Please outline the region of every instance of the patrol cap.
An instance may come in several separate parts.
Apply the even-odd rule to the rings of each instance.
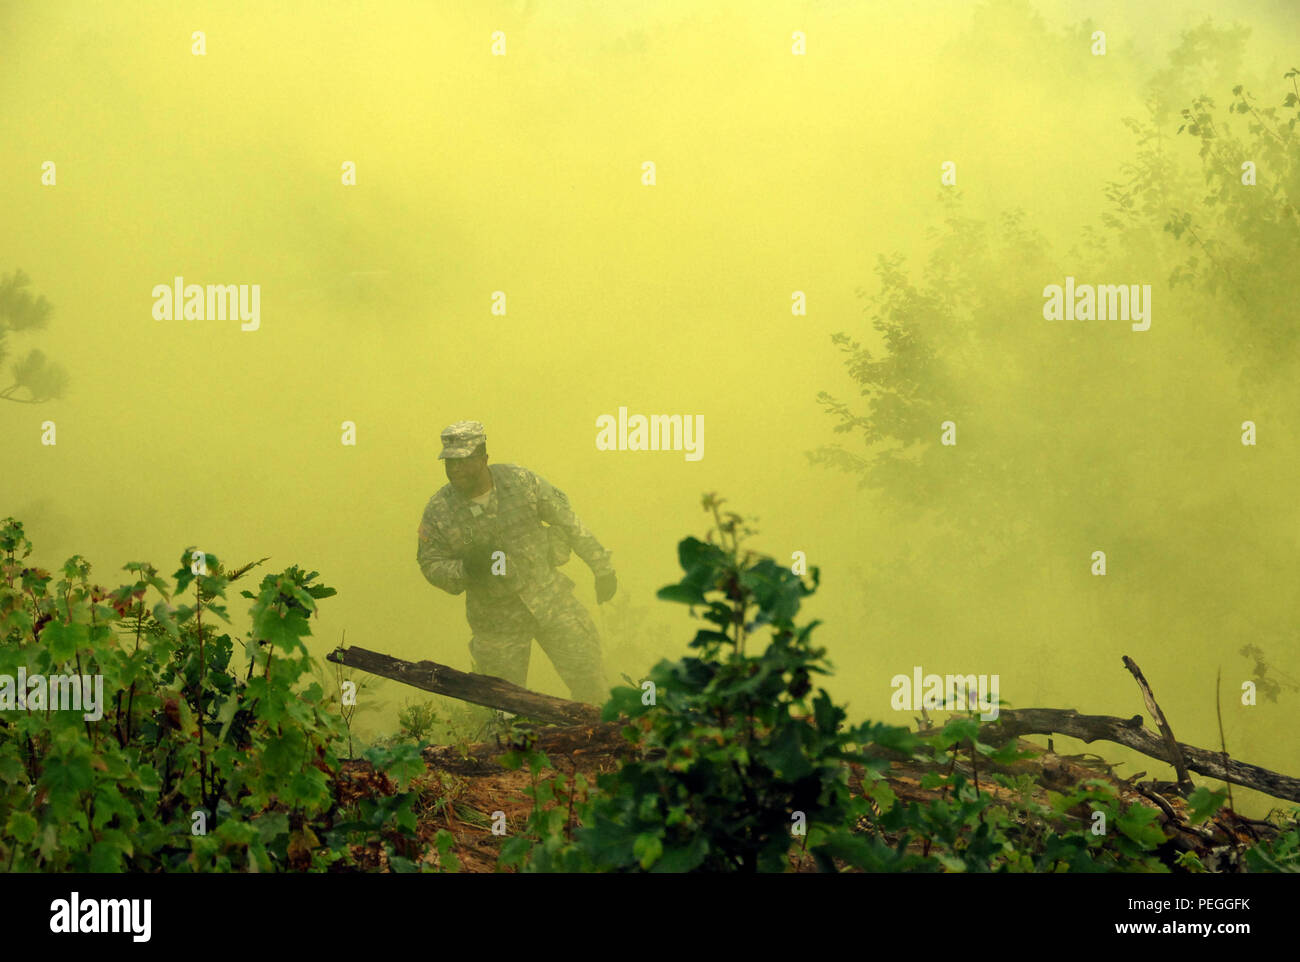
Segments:
[[[485,428],[480,422],[471,420],[456,422],[443,429],[440,436],[443,447],[438,459],[457,459],[471,456],[478,447],[486,442]]]

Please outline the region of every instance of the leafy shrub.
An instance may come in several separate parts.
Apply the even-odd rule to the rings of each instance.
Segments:
[[[716,524],[706,541],[688,537],[678,545],[683,579],[659,591],[660,598],[698,608],[709,625],[690,642],[697,655],[657,664],[641,687],[617,688],[602,712],[605,721],[627,716],[625,733],[638,757],[613,773],[601,775],[591,793],[579,773],[539,779],[551,762],[521,737],[505,764],[530,767],[533,810],[523,831],[502,846],[500,865],[532,871],[786,871],[810,862],[821,870],[1014,872],[1169,871],[1161,851],[1169,847],[1155,808],[1123,803],[1109,783],[1094,779],[1037,801],[1032,777],[1004,775],[996,769],[1025,756],[1013,746],[987,744],[974,711],[924,734],[873,722],[845,728],[845,714],[811,678],[830,673],[824,650],[810,643],[817,621],[799,627],[794,621],[802,599],[817,589],[820,573],[813,567],[808,584],[790,570],[741,548],[751,530],[715,498],[705,497]],[[899,801],[884,776],[893,758],[930,764],[921,788],[942,790],[941,796],[922,803]],[[1223,796],[1203,790],[1191,798],[1194,821],[1209,817]],[[987,783],[1009,788],[1013,801],[997,800],[977,782],[981,766]],[[763,626],[772,632],[767,649],[751,655],[751,634]],[[850,767],[863,771],[861,794],[849,791]],[[1294,859],[1294,842],[1276,848],[1277,860]],[[957,767],[964,751],[972,777]]]
[[[251,603],[252,631],[242,643],[248,666],[241,674],[234,665],[235,641],[214,624],[226,620],[225,589],[255,565],[227,574],[215,556],[187,549],[169,587],[151,564],[126,564],[135,579],[111,592],[89,582],[90,564],[77,555],[66,562],[57,581],[50,572],[20,563],[32,550],[19,521],[0,522],[3,582],[0,586],[0,675],[100,675],[105,696],[99,721],[29,701],[25,707],[0,704],[0,865],[20,871],[262,871],[360,868],[379,864],[363,850],[383,847],[393,868],[408,867],[416,855],[409,779],[424,768],[415,749],[379,753],[371,758],[398,786],[393,798],[359,799],[343,812],[333,791],[347,728],[318,683],[308,683],[314,664],[304,642],[317,602],[336,593],[296,566],[264,577],[256,592],[241,592]],[[152,588],[162,599],[150,607],[146,597]]]

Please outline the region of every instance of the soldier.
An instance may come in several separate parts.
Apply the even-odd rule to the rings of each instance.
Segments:
[[[448,482],[428,502],[418,529],[417,562],[428,582],[452,595],[466,592],[466,613],[473,635],[469,646],[475,671],[525,685],[533,637],[537,639],[576,700],[599,706],[608,698],[609,690],[602,670],[599,637],[589,614],[573,595],[573,581],[557,569],[574,549],[594,573],[597,602],[602,604],[614,595],[618,584],[608,553],[574,514],[564,493],[528,470],[513,464],[489,464],[484,427],[477,421],[460,421],[440,433]]]

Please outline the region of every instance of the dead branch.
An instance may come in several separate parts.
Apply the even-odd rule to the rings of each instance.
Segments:
[[[1172,765],[1169,747],[1161,736],[1143,726],[1141,715],[1126,720],[1115,716],[1083,715],[1072,709],[1029,708],[1016,710],[1002,710],[997,720],[982,731],[981,740],[993,744],[1015,737],[1033,734],[1061,734],[1089,743],[1100,739],[1117,743]],[[1257,766],[1225,757],[1221,751],[1210,751],[1182,743],[1175,743],[1188,769],[1209,777],[1241,785],[1278,798],[1300,802],[1300,778],[1285,775]]]
[[[1122,659],[1125,667],[1133,675],[1139,686],[1148,710],[1158,726],[1163,736],[1170,760],[1176,771],[1180,791],[1186,794],[1191,792],[1194,787],[1188,774],[1185,761],[1172,731],[1150,688],[1141,670],[1129,656],[1125,655]]]

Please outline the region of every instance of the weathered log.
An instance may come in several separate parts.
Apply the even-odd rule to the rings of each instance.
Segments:
[[[1001,711],[997,720],[982,730],[981,740],[992,743],[1029,734],[1063,734],[1089,743],[1100,739],[1114,742],[1166,763],[1173,764],[1170,750],[1161,736],[1144,727],[1141,715],[1126,720],[1115,716],[1083,715],[1071,709],[1031,708]],[[1212,778],[1241,785],[1278,798],[1300,802],[1300,779],[1226,757],[1219,751],[1209,751],[1180,742],[1177,746],[1188,769]]]
[[[326,660],[395,680],[424,690],[545,722],[562,725],[593,725],[599,723],[600,709],[591,705],[537,693],[497,677],[465,672],[431,661],[412,662],[353,646],[337,648],[326,656]]]

